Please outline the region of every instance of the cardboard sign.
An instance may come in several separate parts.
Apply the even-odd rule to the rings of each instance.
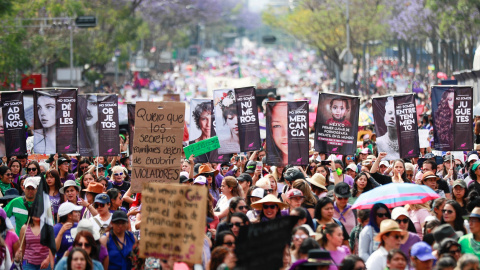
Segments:
[[[143,183],[150,182],[169,183],[178,182],[180,175],[180,162],[182,151],[182,143],[184,128],[184,120],[185,104],[178,102],[137,102],[135,110],[135,130],[132,153],[133,157],[132,182],[132,192],[136,193],[141,192]]]
[[[208,189],[202,186],[192,186],[149,183],[144,186],[142,193],[142,207],[141,211],[142,219],[140,247],[140,257],[155,257],[168,260],[172,258],[176,261],[180,261],[192,263],[201,263],[206,222],[206,212]]]
[[[238,260],[235,269],[280,269],[283,265],[283,252],[285,247],[291,240],[291,232],[294,226],[298,222],[298,217],[294,216],[284,216],[286,217],[277,218],[273,220],[240,227],[239,235],[237,239],[235,252]]]
[[[196,157],[214,150],[220,148],[220,145],[219,140],[217,136],[214,136],[214,137],[200,141],[196,143],[190,145],[184,148],[185,156],[188,157],[193,154]]]

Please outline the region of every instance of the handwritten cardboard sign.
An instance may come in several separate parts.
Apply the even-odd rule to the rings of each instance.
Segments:
[[[132,192],[136,193],[141,192],[143,183],[149,182],[172,183],[177,183],[180,176],[180,162],[182,151],[182,143],[184,128],[184,120],[185,104],[180,102],[137,102],[135,109],[135,131],[132,152],[133,157],[132,182]]]
[[[182,261],[192,263],[201,263],[204,237],[205,233],[207,197],[208,191],[204,186],[189,186],[174,184],[147,183],[144,187],[142,194],[142,207],[141,211],[142,219],[140,247],[140,257],[155,257],[167,260],[171,258],[177,261]]]
[[[184,148],[185,156],[189,158],[192,153],[196,157],[214,150],[220,148],[220,145],[219,140],[217,136],[215,136],[208,139],[206,139],[190,145]]]

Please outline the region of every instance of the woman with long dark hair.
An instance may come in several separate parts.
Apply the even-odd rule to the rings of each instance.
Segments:
[[[239,212],[246,214],[248,211],[248,207],[246,203],[244,198],[239,197],[235,197],[231,199],[229,206],[229,210],[227,215],[225,221],[217,225],[217,233],[230,229],[228,225],[233,214]]]
[[[36,101],[38,119],[38,123],[35,123],[34,138],[34,152],[37,154],[50,154],[55,153],[56,145],[56,102],[55,97],[43,94],[39,94]],[[40,123],[40,126],[35,126]]]
[[[67,259],[67,270],[94,270],[93,266],[92,259],[90,258],[85,250],[81,248],[74,248],[70,253]]]
[[[304,240],[310,237],[310,233],[306,228],[302,226],[298,226],[293,229],[292,234],[291,256],[291,262],[293,263],[299,259],[299,256],[298,251],[300,247]]]
[[[230,201],[235,197],[243,197],[243,191],[237,180],[231,176],[226,176],[222,181],[220,189],[222,194],[216,205],[215,210],[215,215],[219,217],[220,220],[224,218],[228,214]]]
[[[440,102],[438,103],[438,107],[436,112],[434,116],[435,127],[434,131],[439,143],[450,149],[453,149],[453,133],[451,132],[453,123],[454,94],[454,90],[448,90],[443,92]]]
[[[10,168],[12,174],[13,179],[12,182],[17,183],[19,182],[19,177],[20,177],[22,173],[21,168],[22,170],[22,166],[20,161],[15,159],[11,159],[8,165],[9,169]]]
[[[64,196],[61,195],[60,190],[62,188],[62,184],[57,170],[53,169],[49,169],[45,174],[45,177],[47,185],[48,192],[52,209],[52,213],[54,217],[55,222],[57,219],[57,215],[59,207],[64,201]]]
[[[373,182],[369,180],[369,176],[366,172],[361,172],[355,177],[354,182],[352,189],[352,195],[347,202],[353,205],[354,204],[356,200],[361,194],[373,189],[374,187],[372,183]]]
[[[380,232],[380,224],[383,220],[390,219],[391,215],[390,211],[386,205],[382,203],[375,203],[370,212],[370,216],[369,223],[362,230],[360,234],[359,241],[359,256],[366,261],[369,257],[379,246],[380,242],[374,240],[376,235]]]
[[[341,226],[343,233],[343,240],[345,245],[348,245],[349,237],[348,233],[345,227],[339,220],[334,218],[334,203],[329,197],[324,197],[319,199],[317,203],[315,208],[314,219],[314,229],[318,232],[321,227],[327,224],[332,223],[336,223]]]
[[[464,225],[464,221],[462,217],[462,209],[459,203],[453,200],[447,200],[442,210],[443,214],[441,222],[443,224],[447,223],[451,225],[453,227],[455,231],[461,231],[466,236],[467,232]]]
[[[10,169],[6,166],[0,166],[0,189],[2,196],[3,196],[8,189],[14,188],[18,190],[19,190],[19,193],[21,193],[18,186],[18,185],[13,182],[12,181],[12,173]]]

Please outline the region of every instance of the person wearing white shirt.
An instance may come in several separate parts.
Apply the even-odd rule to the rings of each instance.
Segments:
[[[375,241],[380,242],[380,246],[376,251],[371,254],[366,263],[366,268],[370,270],[384,270],[387,265],[387,256],[389,251],[393,249],[399,249],[401,244],[407,240],[407,236],[408,232],[402,230],[397,222],[391,219],[386,219],[381,222],[380,227],[380,231],[375,237]]]

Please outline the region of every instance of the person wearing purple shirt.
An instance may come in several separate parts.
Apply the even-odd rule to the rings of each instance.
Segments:
[[[61,157],[57,159],[58,165],[58,170],[60,175],[60,179],[62,183],[64,183],[68,180],[75,180],[74,174],[70,173],[69,174],[69,169],[70,163],[71,161],[63,157]]]
[[[73,245],[74,239],[71,235],[70,230],[76,227],[80,219],[80,211],[82,210],[82,206],[78,206],[73,204],[74,203],[66,202],[61,204],[58,211],[59,222],[54,227],[55,241],[57,250],[56,257],[56,261],[62,258],[66,250]]]

